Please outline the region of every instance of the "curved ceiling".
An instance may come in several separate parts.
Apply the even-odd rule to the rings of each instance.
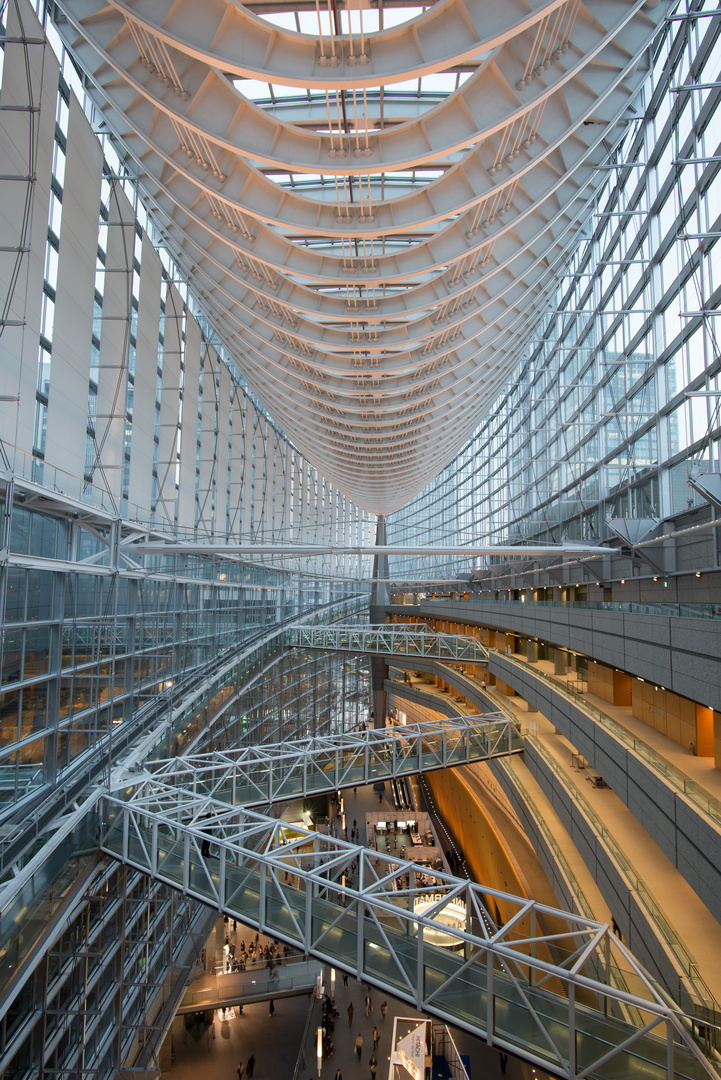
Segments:
[[[403,25],[383,30],[383,0],[374,12],[366,0],[354,0],[342,11],[335,0],[313,7],[302,0],[274,4],[275,22],[231,0],[109,0],[61,0],[59,29],[84,68],[109,128],[133,155],[155,219],[193,279],[193,286],[253,391],[298,447],[327,479],[370,512],[387,513],[407,503],[451,460],[498,393],[534,326],[603,174],[597,169],[620,134],[619,122],[648,72],[648,47],[664,9],[631,0],[440,0]]]

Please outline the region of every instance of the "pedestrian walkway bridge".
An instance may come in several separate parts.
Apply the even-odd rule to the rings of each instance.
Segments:
[[[322,972],[322,965],[317,961],[308,960],[302,957],[291,957],[269,968],[266,963],[249,965],[244,972],[222,972],[214,976],[209,975],[201,976],[190,984],[177,1011],[180,1014],[194,1013],[210,1009],[223,1009],[265,1000],[307,994],[315,989],[317,978]]]
[[[469,663],[485,663],[488,659],[488,651],[472,637],[432,633],[421,623],[418,630],[410,626],[350,626],[346,625],[310,626],[300,624],[287,627],[284,640],[290,647],[345,651],[412,658],[431,658]]]
[[[104,797],[101,848],[111,856],[239,920],[390,993],[431,1015],[467,1030],[560,1077],[659,1080],[719,1077],[693,1040],[688,1023],[605,924],[560,911],[338,840],[145,774],[134,782],[127,775],[121,792]],[[491,912],[504,911],[504,924],[498,927]],[[543,933],[550,920],[554,932]]]
[[[501,713],[461,716],[413,724],[287,741],[277,744],[260,744],[145,763],[145,767],[156,780],[168,785],[179,785],[198,794],[236,805],[255,805],[328,792],[455,765],[466,764],[519,752],[523,749],[523,741],[514,721]]]

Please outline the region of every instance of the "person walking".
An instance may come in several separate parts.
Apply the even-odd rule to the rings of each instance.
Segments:
[[[354,1010],[353,1002],[351,1001],[348,1006],[348,1009],[349,1027],[352,1027],[353,1018]]]
[[[499,1057],[501,1073],[505,1075],[507,1063],[507,1055],[502,1051],[499,1052]]]
[[[336,1072],[334,1080],[342,1080],[342,1073],[339,1067],[336,1071]]]
[[[237,1071],[238,1080],[243,1080],[244,1069],[242,1059],[238,1062]]]
[[[275,1009],[274,1002],[272,998],[269,1002],[269,1015],[272,1017],[274,1013]]]
[[[343,972],[342,976],[344,989],[348,987],[348,974],[345,972]]]
[[[361,1033],[359,1032],[356,1038],[355,1043],[355,1050],[360,1064],[362,1051],[364,1043],[363,1037]]]
[[[385,1022],[388,1007],[385,999],[381,1004],[380,1008],[382,1017],[382,1021]]]
[[[366,1017],[369,1017],[372,1011],[372,1001],[371,996],[368,990],[366,993],[365,999]]]
[[[251,1054],[247,1062],[246,1069],[246,1074],[249,1078],[253,1077],[254,1066],[255,1062],[255,1058],[253,1054]]]
[[[373,1042],[373,1052],[377,1049],[380,1037],[380,1032],[375,1024],[372,1032]]]
[[[378,1063],[376,1058],[374,1054],[372,1054],[369,1061],[369,1065],[371,1077],[371,1080],[376,1080],[376,1076],[378,1069]]]

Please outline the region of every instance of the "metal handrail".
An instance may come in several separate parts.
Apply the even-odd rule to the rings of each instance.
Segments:
[[[485,663],[488,659],[488,650],[474,638],[458,635],[434,633],[426,628],[422,630],[388,624],[377,626],[353,626],[335,625],[325,628],[311,628],[306,626],[292,625],[286,632],[288,644],[293,647],[338,650],[405,657],[411,659],[435,658],[468,663]]]
[[[523,743],[515,721],[500,713],[460,716],[412,724],[325,735],[273,744],[264,743],[146,762],[145,768],[155,781],[182,787],[234,805],[252,806],[369,783],[521,752]],[[119,769],[114,777],[112,787],[121,789],[138,776]]]
[[[428,604],[469,603],[491,607],[499,605],[524,609],[530,614],[534,608],[567,610],[571,609],[595,611],[606,611],[632,614],[655,615],[670,617],[716,619],[721,618],[721,604],[664,602],[614,601],[550,600],[528,600],[490,599],[470,593],[468,597],[455,595],[453,599],[447,598],[428,598],[410,606],[422,607]]]
[[[526,733],[525,740],[533,745],[539,755],[562,781],[564,790],[580,807],[597,837],[612,855],[633,890],[648,913],[649,919],[660,931],[664,941],[681,966],[685,976],[692,984],[699,987],[698,1002],[702,1007],[721,1014],[721,1007],[703,978],[698,972],[698,964],[667,920],[653,895],[598,814],[561,766],[534,734]],[[693,1001],[693,996],[689,994],[689,999]]]
[[[665,759],[645,742],[633,735],[621,724],[608,714],[589,702],[581,695],[568,693],[564,685],[548,674],[539,669],[494,648],[490,648],[488,652],[502,658],[525,672],[542,681],[609,730],[620,742],[640,756],[658,773],[687,797],[717,824],[721,826],[721,802],[711,795],[699,784]]]
[[[626,1077],[673,1074],[693,1078],[718,1077],[688,1032],[683,1014],[676,1011],[622,942],[603,924],[319,834],[242,807],[234,808],[205,796],[147,778],[119,797],[103,798],[107,825],[100,845],[107,854],[207,904],[414,1004],[416,1008],[457,1024],[543,1068],[569,1078],[576,1075],[576,1060],[570,1048],[579,1047],[586,1073],[601,1077],[622,1069]],[[427,934],[448,933],[449,904],[466,910],[466,923],[452,932],[466,947],[458,954],[431,943]],[[541,929],[547,915],[564,922],[567,932],[547,939],[565,957],[560,964],[540,957],[537,946],[547,940]],[[616,952],[639,989],[631,994],[611,985],[609,958]],[[488,906],[495,901],[512,913],[498,927]],[[628,1023],[633,1008],[644,1014],[643,1027]],[[603,979],[587,974],[591,956]],[[650,1035],[647,1023],[661,1032]]]

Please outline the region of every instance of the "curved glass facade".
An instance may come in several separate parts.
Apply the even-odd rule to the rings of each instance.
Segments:
[[[719,92],[720,29],[714,4],[682,5],[667,20],[654,48],[653,73],[625,117],[626,133],[603,170],[604,180],[572,254],[541,309],[535,335],[518,356],[513,377],[456,458],[407,508],[389,517],[389,542],[414,544],[421,537],[464,543],[580,540],[598,542],[611,537],[605,518],[673,518],[704,502],[686,483],[693,467],[705,472],[719,470],[719,301],[721,281],[721,181]]]

